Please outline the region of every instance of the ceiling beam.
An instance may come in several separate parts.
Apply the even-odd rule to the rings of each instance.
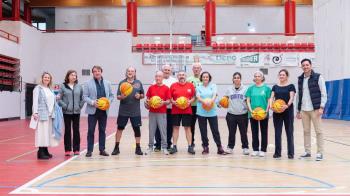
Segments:
[[[129,0],[30,0],[31,7],[85,7],[106,6],[125,6],[125,2]],[[281,6],[284,4],[284,0],[215,0],[218,6],[242,6],[246,5],[267,6]],[[139,6],[167,6],[170,4],[170,0],[136,0]],[[173,0],[174,5],[179,6],[204,6],[206,1],[207,0]],[[312,0],[295,0],[298,5],[312,5]]]

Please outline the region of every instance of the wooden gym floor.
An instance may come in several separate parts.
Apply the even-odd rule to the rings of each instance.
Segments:
[[[235,151],[232,155],[221,156],[216,154],[216,149],[210,132],[209,136],[210,142],[210,155],[201,155],[200,133],[197,125],[195,138],[196,150],[196,155],[187,155],[184,131],[180,129],[180,136],[178,144],[179,152],[175,155],[164,155],[160,153],[154,153],[149,156],[134,156],[135,147],[133,133],[129,125],[125,131],[121,143],[121,154],[118,156],[102,157],[98,155],[97,145],[92,158],[86,158],[85,153],[68,159],[63,157],[63,145],[53,150],[55,158],[49,161],[35,161],[35,150],[33,146],[33,132],[23,125],[19,129],[25,130],[30,136],[25,143],[31,147],[33,152],[17,157],[13,155],[14,159],[1,160],[7,163],[1,165],[0,169],[5,172],[0,177],[14,171],[7,171],[9,166],[14,169],[19,168],[23,171],[39,170],[41,172],[33,172],[31,181],[26,175],[26,183],[20,180],[15,181],[11,184],[6,184],[6,179],[2,181],[3,185],[0,189],[3,193],[12,191],[12,194],[138,194],[143,193],[156,194],[233,194],[237,193],[260,194],[268,193],[303,194],[311,194],[350,193],[350,121],[323,120],[323,128],[325,135],[325,160],[317,163],[314,158],[302,160],[297,158],[303,151],[303,140],[301,120],[295,120],[295,160],[287,160],[285,134],[283,134],[283,152],[282,159],[276,160],[272,158],[274,147],[274,131],[271,119],[269,125],[269,144],[267,156],[263,158],[256,158],[242,155],[240,145],[239,132],[237,132]],[[111,118],[108,122],[108,130],[109,136],[106,143],[107,150],[110,154],[114,146],[115,119]],[[142,145],[144,152],[148,143],[148,120],[143,118],[142,135]],[[223,146],[227,145],[228,130],[224,119],[219,119],[220,130]],[[86,119],[82,117],[82,148],[85,148],[86,138]],[[1,136],[9,128],[14,128],[13,123],[1,123],[0,128]],[[16,143],[7,139],[0,141],[0,145],[10,150],[10,145],[4,145],[8,142]],[[316,150],[315,138],[313,136],[313,156]],[[251,149],[251,136],[249,128],[249,145]]]

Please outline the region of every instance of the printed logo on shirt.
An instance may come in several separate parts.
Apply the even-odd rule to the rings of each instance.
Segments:
[[[133,83],[133,88],[140,88],[141,87],[140,83],[135,83],[134,85]]]
[[[189,93],[192,93],[192,90],[191,89],[187,89],[188,94]]]
[[[231,96],[230,94],[230,99],[233,100],[238,100],[236,99],[244,100],[244,95],[240,94],[232,94]]]

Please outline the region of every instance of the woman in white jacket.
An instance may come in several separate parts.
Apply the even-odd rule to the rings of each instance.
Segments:
[[[56,100],[55,95],[50,88],[52,84],[52,77],[50,73],[44,72],[42,75],[40,84],[36,86],[33,92],[33,115],[34,119],[38,121],[37,127],[35,133],[35,145],[38,149],[37,158],[40,159],[48,159],[53,157],[48,151],[48,147],[58,146],[58,141],[54,138],[53,131],[53,125],[54,111],[55,102]]]

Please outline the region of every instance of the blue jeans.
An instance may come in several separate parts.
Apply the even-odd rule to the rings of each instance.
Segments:
[[[93,151],[94,143],[94,138],[95,128],[98,121],[99,137],[99,150],[104,152],[105,148],[106,133],[105,133],[107,121],[107,115],[106,111],[99,110],[97,109],[95,114],[93,115],[88,115],[88,127],[87,142],[87,146],[88,152],[92,152]]]

